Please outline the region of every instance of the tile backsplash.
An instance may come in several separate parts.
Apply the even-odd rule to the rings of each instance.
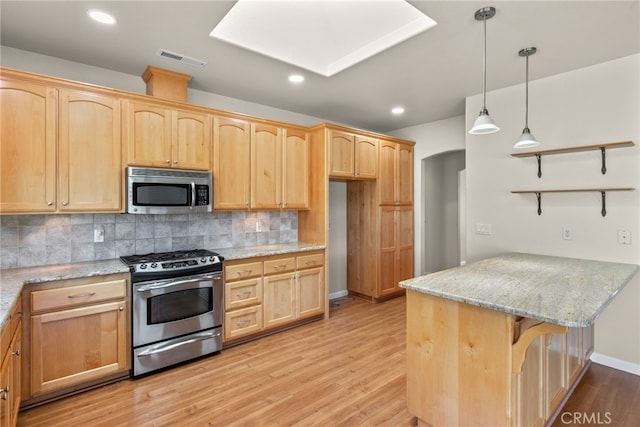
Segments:
[[[224,212],[166,215],[90,214],[25,215],[0,216],[0,269],[110,259],[125,255],[199,248],[210,249],[297,242],[297,226],[298,216],[296,211],[267,211],[263,212]],[[103,231],[104,242],[94,243],[94,230]]]

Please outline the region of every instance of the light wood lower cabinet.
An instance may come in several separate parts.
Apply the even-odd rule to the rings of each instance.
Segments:
[[[593,327],[571,328],[514,316],[510,314],[412,291],[407,291],[407,372],[415,373],[407,377],[407,408],[425,425],[544,426],[566,400],[571,389],[588,367],[593,341]]]
[[[22,347],[21,330],[22,316],[21,301],[20,297],[12,310],[8,321],[2,330],[0,342],[0,427],[11,427],[17,425],[17,417],[21,399]]]
[[[51,398],[119,376],[128,376],[130,365],[130,339],[127,320],[129,311],[127,303],[128,275],[111,275],[54,282],[38,285],[26,291],[30,311],[29,326],[29,357],[30,369],[25,382],[27,386],[26,397],[37,401],[42,397]]]
[[[260,333],[287,326],[300,320],[324,314],[325,310],[326,292],[324,270],[324,251],[312,251],[314,252],[295,253],[284,256],[276,256],[225,262],[225,317],[224,332],[225,342],[260,335]]]

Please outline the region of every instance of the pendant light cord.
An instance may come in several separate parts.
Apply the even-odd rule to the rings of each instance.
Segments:
[[[486,58],[487,48],[486,25],[486,14],[484,14],[483,17],[484,40],[483,61],[483,111],[486,110]]]
[[[525,128],[529,129],[528,128],[528,92],[529,70],[529,53],[527,53],[526,56],[526,76],[525,97]]]

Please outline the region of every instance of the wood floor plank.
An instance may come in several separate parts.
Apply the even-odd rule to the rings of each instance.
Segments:
[[[367,427],[372,426],[407,427],[416,425],[416,419],[406,410],[406,299],[402,297],[377,304],[359,300],[341,302],[340,307],[331,307],[331,317],[326,319],[224,350],[219,354],[139,379],[122,381],[19,413],[18,426],[25,427],[89,426],[184,427],[210,426],[231,427],[260,426],[320,426]],[[609,412],[616,426],[639,425],[640,377],[593,364],[563,410],[569,412]],[[568,425],[557,419],[554,425],[558,427]]]

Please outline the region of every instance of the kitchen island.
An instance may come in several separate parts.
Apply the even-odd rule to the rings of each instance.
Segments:
[[[554,418],[587,368],[593,345],[593,322],[606,306],[640,269],[636,265],[516,253],[496,257],[401,282],[400,286],[407,289],[407,395],[409,412],[417,416],[420,426],[520,426],[543,425]]]

